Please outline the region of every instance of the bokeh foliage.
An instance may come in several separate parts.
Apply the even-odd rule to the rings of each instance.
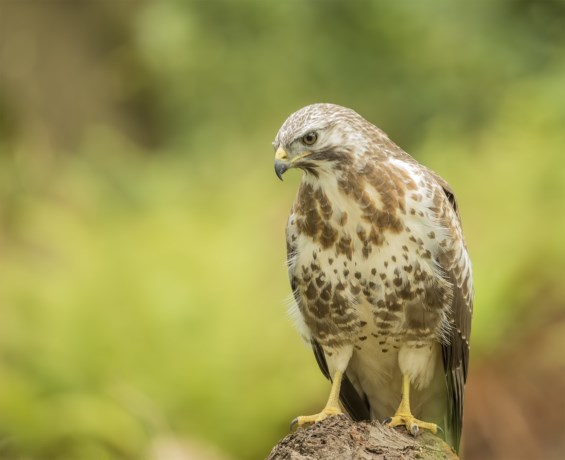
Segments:
[[[289,173],[281,185],[273,174],[271,141],[287,114],[310,102],[329,101],[352,107],[385,130],[398,144],[449,180],[457,192],[475,272],[476,304],[473,337],[473,366],[535,327],[530,308],[544,315],[563,307],[565,168],[562,157],[565,144],[565,3],[561,1],[381,2],[363,0],[352,2],[183,1],[178,0],[54,2],[0,0],[0,413],[0,457],[8,459],[115,459],[166,458],[159,449],[162,438],[201,443],[214,445],[233,458],[260,458],[287,431],[287,424],[297,413],[313,411],[324,401],[327,388],[307,347],[302,345],[285,313],[284,300],[289,292],[284,265],[284,224],[300,176]]]

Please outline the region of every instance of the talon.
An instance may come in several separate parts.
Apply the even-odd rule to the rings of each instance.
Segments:
[[[385,425],[386,425],[390,423],[391,423],[392,419],[391,417],[387,417],[387,418],[383,420],[382,424]]]
[[[291,421],[290,426],[289,428],[291,432],[295,432],[298,428],[298,416]]]
[[[337,407],[326,407],[319,413],[314,415],[306,416],[300,416],[296,418],[292,421],[290,426],[292,431],[296,430],[303,427],[319,422],[329,417],[342,414],[342,410]]]
[[[427,429],[433,433],[437,433],[438,426],[436,424],[423,421],[417,419],[410,414],[398,414],[390,418],[387,424],[390,427],[404,426],[411,435],[415,436],[419,433],[420,429]]]

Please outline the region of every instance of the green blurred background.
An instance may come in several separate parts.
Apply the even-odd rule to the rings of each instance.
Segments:
[[[142,459],[161,460],[262,458],[287,431],[290,419],[315,410],[326,400],[328,386],[288,318],[285,305],[289,290],[285,266],[284,226],[300,177],[293,172],[281,184],[274,175],[271,141],[289,113],[311,102],[332,102],[352,107],[387,132],[403,148],[447,179],[457,191],[475,275],[476,299],[464,445],[467,459],[564,458],[565,390],[565,2],[561,0],[439,1],[350,1],[0,0],[0,459]]]

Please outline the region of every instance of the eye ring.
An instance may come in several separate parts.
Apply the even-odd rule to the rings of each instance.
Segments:
[[[310,146],[314,144],[317,141],[318,137],[317,133],[313,131],[306,134],[302,137],[302,142],[306,145]]]

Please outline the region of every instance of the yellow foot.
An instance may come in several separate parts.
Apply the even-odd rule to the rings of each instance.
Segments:
[[[401,426],[405,426],[409,433],[416,437],[420,429],[425,429],[430,430],[433,434],[437,433],[439,427],[436,424],[422,421],[417,419],[411,414],[397,414],[392,417],[385,420],[383,423],[391,427]]]
[[[292,431],[294,431],[299,428],[305,427],[312,424],[319,422],[331,416],[338,415],[342,414],[342,410],[337,407],[326,407],[319,413],[314,415],[304,416],[300,416],[294,419],[291,423],[290,427]]]

